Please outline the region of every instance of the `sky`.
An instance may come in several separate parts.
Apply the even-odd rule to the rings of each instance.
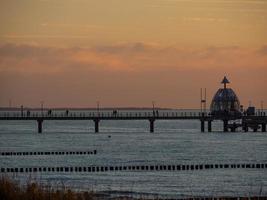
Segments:
[[[207,99],[208,105],[217,89],[222,87],[220,83],[224,75],[231,81],[229,87],[233,88],[244,106],[248,106],[249,102],[259,108],[262,100],[267,106],[267,0],[261,0],[0,0],[0,106],[19,106],[40,107],[40,102],[44,102],[45,107],[96,107],[96,102],[100,102],[100,107],[151,107],[154,100],[156,107],[185,108],[199,108],[200,102],[200,88],[207,88]]]

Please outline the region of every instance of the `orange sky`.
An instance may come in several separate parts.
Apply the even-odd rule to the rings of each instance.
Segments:
[[[267,1],[262,0],[113,0],[0,0],[0,106],[7,106],[10,98],[14,106],[22,105],[35,107],[40,105],[40,101],[44,101],[47,107],[94,107],[99,100],[102,107],[113,106],[117,107],[128,106],[144,107],[151,106],[151,102],[155,101],[157,106],[179,108],[199,108],[199,87],[206,87],[208,92],[208,103],[216,91],[224,75],[228,76],[234,89],[240,98],[242,104],[247,106],[249,101],[259,107],[261,101],[267,102]]]

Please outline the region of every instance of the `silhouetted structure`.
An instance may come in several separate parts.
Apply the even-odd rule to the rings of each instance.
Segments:
[[[234,91],[230,88],[227,88],[227,84],[229,84],[230,83],[226,77],[224,77],[221,83],[224,84],[224,87],[219,89],[214,96],[210,105],[211,115],[219,116],[226,115],[236,116],[241,115],[240,108],[240,103],[238,98]]]
[[[122,113],[115,110],[112,112],[100,112],[98,102],[97,112],[79,113],[73,113],[68,110],[64,113],[58,114],[51,111],[45,115],[42,108],[40,113],[28,113],[27,115],[23,115],[23,109],[21,109],[21,113],[0,113],[0,120],[33,120],[37,121],[38,128],[38,132],[42,134],[43,128],[43,120],[91,120],[94,122],[95,132],[98,133],[100,121],[105,120],[145,120],[149,122],[149,126],[150,132],[154,132],[154,125],[156,120],[200,120],[201,124],[201,132],[205,132],[205,122],[208,122],[208,132],[212,132],[212,121],[219,120],[223,121],[223,131],[226,132],[230,131],[235,132],[237,128],[241,128],[245,133],[250,129],[255,132],[261,128],[262,132],[266,132],[267,117],[263,111],[257,115],[253,109],[255,107],[250,107],[243,113],[237,96],[231,88],[225,87],[230,83],[225,76],[221,83],[224,84],[224,88],[219,89],[214,96],[210,108],[212,113],[208,113],[205,111],[206,105],[206,90],[205,90],[203,99],[201,90],[201,109],[204,103],[204,113],[202,108],[200,112],[193,112],[171,113],[159,112],[154,110],[154,103],[152,112],[136,112]]]

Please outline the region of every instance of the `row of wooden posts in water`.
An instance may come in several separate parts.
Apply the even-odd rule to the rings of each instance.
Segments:
[[[40,155],[92,155],[97,154],[97,150],[92,150],[94,151],[49,151],[41,152],[43,151],[33,152],[0,152],[0,156],[23,156]]]
[[[120,171],[179,171],[198,170],[221,169],[237,169],[244,168],[249,169],[247,168],[267,169],[267,163],[245,163],[241,164],[203,164],[181,165],[143,165],[109,166],[101,166],[67,167],[21,167],[1,168],[0,172],[3,173],[22,173],[43,172],[90,172],[88,173],[95,172]]]

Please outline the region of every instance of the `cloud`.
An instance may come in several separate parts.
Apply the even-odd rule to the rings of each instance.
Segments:
[[[233,3],[237,3],[254,4],[267,4],[266,0],[202,0],[201,3],[212,3],[217,4],[226,3],[230,4]],[[195,3],[199,1],[195,0],[157,0],[160,2],[191,2]]]
[[[90,24],[78,24],[62,23],[42,23],[41,26],[44,27],[49,28],[47,29],[56,28],[72,28],[84,30],[103,30],[104,28],[103,26]]]
[[[188,21],[193,22],[191,21],[196,22],[225,22],[229,21],[228,19],[224,18],[217,18],[205,17],[207,18],[203,17],[186,17],[182,19],[184,20],[182,21]]]
[[[176,7],[185,6],[191,9],[198,10],[204,10],[206,13],[210,8],[210,11],[216,11],[233,12],[237,12],[246,14],[247,13],[265,13],[267,12],[266,8],[267,4],[267,0],[200,0],[202,1],[194,0],[159,0],[151,2],[148,5],[147,3],[146,7],[158,9],[166,7],[171,7],[178,6]]]
[[[154,43],[149,43],[138,42],[134,43],[121,43],[113,45],[106,45],[98,46],[94,47],[94,50],[98,52],[107,53],[114,53],[112,54],[121,53],[139,53],[147,51],[152,51],[156,50],[159,46],[158,44]]]
[[[5,44],[0,47],[0,71],[17,71],[23,73],[59,73],[69,71],[118,71],[149,71],[188,70],[213,70],[217,68],[230,69],[233,67],[238,68],[250,68],[259,69],[266,68],[267,59],[266,46],[256,49],[242,48],[237,46],[219,47],[197,48],[165,47],[155,44],[148,44],[139,42],[137,43],[123,43],[115,45],[98,46],[85,48],[65,48],[47,47],[35,45],[27,45]]]
[[[23,35],[10,34],[6,35],[1,35],[0,37],[8,39],[27,39],[44,38],[50,38],[55,39],[53,38],[68,39],[73,39],[86,38],[90,38],[90,36],[86,35],[33,35],[29,34]]]
[[[258,51],[258,52],[260,55],[264,55],[267,56],[267,45],[265,45],[261,47]]]
[[[157,101],[157,105],[164,107],[184,107],[190,108],[198,106],[199,92],[199,87],[207,87],[210,98],[220,85],[221,78],[227,73],[234,89],[238,88],[238,93],[242,102],[248,102],[252,96],[258,102],[267,98],[265,91],[267,67],[266,45],[256,49],[242,48],[238,46],[198,48],[187,48],[176,46],[163,46],[139,42],[137,43],[122,43],[114,45],[107,45],[84,48],[77,47],[73,48],[61,48],[24,44],[6,44],[0,45],[0,92],[0,105],[5,105],[11,97],[16,105],[39,105],[40,99],[44,100],[47,106],[75,106],[95,106],[95,102],[99,100],[104,106],[145,106],[150,105],[152,99]]]

